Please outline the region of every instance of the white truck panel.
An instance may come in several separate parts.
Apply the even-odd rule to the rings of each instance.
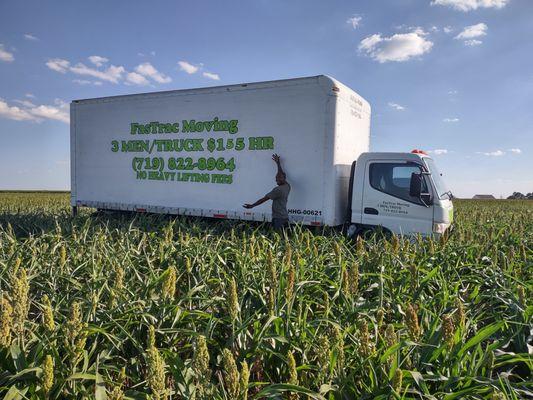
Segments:
[[[270,202],[250,210],[242,209],[242,203],[255,201],[274,187],[275,166],[271,159],[271,153],[279,153],[292,188],[288,203],[291,220],[308,224],[337,225],[343,223],[347,191],[346,167],[362,152],[368,150],[370,111],[367,103],[351,90],[328,77],[319,76],[306,78],[199,89],[184,90],[74,101],[71,105],[71,141],[72,205],[124,210],[143,210],[155,212],[231,218],[262,221],[272,219]],[[215,121],[237,120],[237,132],[218,131],[184,132],[184,121]],[[178,123],[178,132],[131,134],[131,123],[148,124],[156,121],[162,124]],[[195,139],[195,151],[178,151],[164,147],[161,140]],[[201,159],[205,160],[224,158],[226,170],[202,170]],[[357,119],[348,100],[350,96],[362,100]],[[176,170],[169,160],[192,158],[192,163],[181,163]],[[263,149],[253,149],[253,138],[272,138],[263,140]],[[132,149],[131,141],[143,141],[139,152],[122,151]],[[212,149],[207,145],[210,139],[216,143],[221,141],[223,147]],[[235,142],[240,138],[245,145],[242,150],[235,149]],[[223,176],[227,183],[214,183]],[[229,143],[228,139],[233,139],[233,149]],[[234,169],[228,164],[234,159]],[[189,181],[194,178],[207,182]],[[155,165],[155,159],[164,166]]]

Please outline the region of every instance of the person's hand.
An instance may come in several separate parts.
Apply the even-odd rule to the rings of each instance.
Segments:
[[[281,162],[280,161],[280,156],[276,154],[273,154],[272,156],[272,160],[277,163]]]
[[[249,204],[244,204],[243,206],[244,208],[249,209],[253,208],[253,205]]]

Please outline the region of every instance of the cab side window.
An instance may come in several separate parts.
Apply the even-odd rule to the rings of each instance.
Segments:
[[[420,167],[411,164],[399,163],[370,163],[369,173],[370,185],[377,190],[398,198],[414,203],[423,205],[420,199],[410,196],[410,186],[412,173],[421,173]],[[425,177],[422,182],[422,193],[428,193],[427,181]]]

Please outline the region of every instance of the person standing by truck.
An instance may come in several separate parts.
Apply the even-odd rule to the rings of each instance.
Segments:
[[[286,175],[282,168],[279,155],[273,154],[272,158],[277,166],[277,171],[275,179],[278,186],[273,189],[263,197],[252,204],[243,204],[244,208],[250,209],[262,204],[268,200],[272,200],[272,225],[274,229],[278,230],[288,225],[288,220],[287,201],[291,188],[289,184],[286,180]]]

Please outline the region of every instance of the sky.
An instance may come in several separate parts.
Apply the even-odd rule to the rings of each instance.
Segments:
[[[515,191],[533,193],[533,0],[486,0],[260,1],[109,1],[99,0],[85,1],[1,0],[0,8],[0,189],[38,189],[61,190],[70,188],[69,104],[72,100],[115,95],[231,84],[326,74],[349,86],[366,99],[372,106],[371,151],[410,151],[415,148],[430,152],[435,159],[449,187],[458,198],[486,194],[505,197]]]

